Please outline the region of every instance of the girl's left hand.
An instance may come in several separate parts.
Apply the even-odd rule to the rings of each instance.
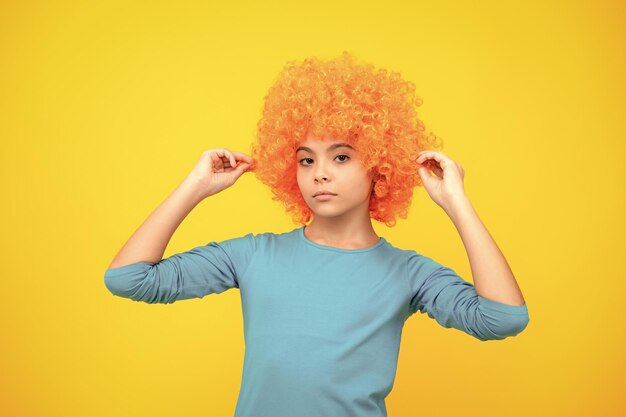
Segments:
[[[422,165],[418,171],[424,185],[429,195],[433,201],[446,211],[454,199],[465,195],[464,187],[463,183],[464,171],[460,164],[441,152],[427,150],[419,153],[419,157],[415,161]],[[435,176],[431,175],[430,170],[434,171]]]

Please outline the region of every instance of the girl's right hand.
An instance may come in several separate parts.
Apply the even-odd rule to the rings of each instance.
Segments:
[[[196,165],[185,180],[191,181],[197,189],[202,199],[218,193],[234,184],[239,177],[253,165],[253,159],[244,153],[232,151],[224,148],[217,148],[204,151]]]

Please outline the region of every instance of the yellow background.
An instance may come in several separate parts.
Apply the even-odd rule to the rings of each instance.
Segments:
[[[521,2],[323,1],[242,2],[14,1],[0,5],[0,97],[2,261],[0,416],[233,416],[239,388],[244,352],[243,326],[238,289],[169,305],[150,305],[112,296],[104,286],[103,273],[126,240],[183,179],[206,149],[223,147],[248,153],[265,94],[286,62],[312,56],[331,58],[348,49],[360,60],[395,71],[414,83],[425,104],[417,110],[429,130],[443,138],[444,152],[464,166],[466,193],[510,264],[529,306],[530,324],[518,337],[484,343],[419,314],[409,318],[404,328],[396,381],[387,401],[389,416],[626,416],[622,387],[625,373],[624,236],[625,4],[617,1],[530,1]],[[164,256],[247,233],[285,232],[297,227],[252,174],[245,174],[233,187],[200,203],[174,234]],[[375,230],[397,247],[414,249],[450,267],[471,282],[469,261],[454,225],[422,188],[417,188],[409,218],[390,229],[375,221]]]

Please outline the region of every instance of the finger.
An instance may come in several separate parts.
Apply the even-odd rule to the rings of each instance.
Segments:
[[[439,163],[440,166],[445,169],[445,168],[449,163],[449,158],[443,154],[439,152],[425,152],[425,153],[418,157],[416,161],[420,163],[427,160],[433,160]]]
[[[224,149],[224,154],[225,164],[229,165],[233,165],[235,164],[235,160],[234,156],[230,150],[226,149]]]
[[[432,175],[430,170],[424,167],[420,167],[419,170],[420,176],[424,185],[431,184],[432,179],[431,178]]]
[[[224,149],[226,155],[229,161],[230,161],[230,164],[233,168],[236,164],[236,160],[234,155],[233,152],[227,149]]]
[[[233,151],[232,153],[240,160],[244,160],[250,163],[252,162],[252,158],[246,154],[245,153]]]
[[[422,166],[430,175],[431,171],[437,176],[441,178],[443,178],[443,172],[444,172],[436,162],[432,160],[427,160]]]
[[[428,151],[422,151],[417,155],[419,155],[417,159],[418,160],[431,159],[435,159],[439,160],[446,156],[443,153],[434,151],[430,151],[426,150]]]
[[[421,151],[419,154],[418,159],[417,157],[416,162],[421,163],[431,158],[432,156],[432,152],[430,151]]]
[[[426,149],[428,150],[423,150],[419,152],[418,151],[418,155],[424,154],[426,153],[437,154],[446,156],[447,155],[443,152],[442,151],[430,150]]]
[[[208,153],[211,160],[211,165],[213,168],[214,172],[219,172],[223,170],[224,164],[220,156],[220,150],[213,152]]]
[[[215,151],[215,152],[219,157],[223,165],[226,166],[235,165],[235,160],[234,156],[231,151],[225,148],[218,148],[213,150]]]

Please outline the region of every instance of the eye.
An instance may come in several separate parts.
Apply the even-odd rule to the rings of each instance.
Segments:
[[[338,158],[346,158],[342,160],[340,162],[344,163],[345,162],[350,158],[349,156],[344,154],[340,154],[335,157],[335,159]],[[308,160],[312,161],[312,158],[303,158],[299,160],[299,164],[305,166],[310,166],[307,164],[303,164],[302,162],[306,160]]]

